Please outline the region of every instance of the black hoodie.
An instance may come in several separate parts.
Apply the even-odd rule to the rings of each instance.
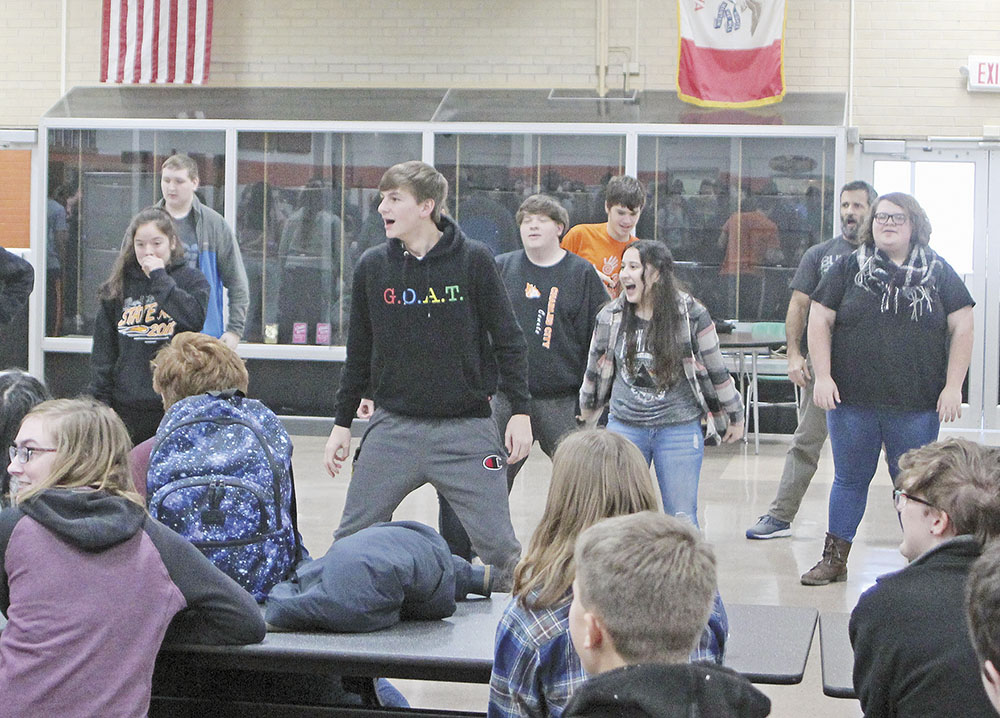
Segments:
[[[33,288],[34,278],[33,267],[25,260],[0,246],[0,325],[10,323],[25,304]]]
[[[154,408],[162,408],[161,400],[153,390],[149,363],[158,350],[177,333],[184,331],[200,331],[204,323],[209,296],[209,285],[200,270],[189,266],[182,258],[165,269],[154,270],[148,278],[135,263],[126,264],[122,299],[102,300],[95,322],[91,366],[92,379],[88,392],[103,403]]]
[[[499,388],[510,398],[514,414],[528,413],[527,362],[526,345],[489,248],[466,238],[452,218],[443,215],[437,226],[444,234],[422,260],[412,256],[399,240],[392,239],[363,253],[355,270],[346,360],[336,401],[336,425],[349,427],[362,396],[370,398],[379,406],[401,415],[433,418],[490,417],[489,397]]]
[[[573,695],[563,714],[564,718],[741,718],[762,718],[770,713],[770,700],[747,680],[732,670],[720,666],[698,663],[694,664],[643,664],[631,665],[605,672],[588,679]]]

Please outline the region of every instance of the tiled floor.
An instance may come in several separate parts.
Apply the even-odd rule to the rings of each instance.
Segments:
[[[822,611],[850,611],[859,596],[882,573],[902,567],[904,562],[897,549],[901,533],[891,501],[890,481],[883,463],[873,483],[868,508],[851,555],[849,581],[824,587],[803,587],[797,579],[820,558],[826,525],[827,498],[834,471],[828,446],[793,528],[793,537],[766,541],[747,541],[743,531],[765,512],[777,488],[788,443],[780,438],[762,442],[759,456],[742,444],[707,449],[702,473],[699,500],[702,528],[717,552],[721,596],[730,602],[812,606]],[[321,467],[323,438],[302,436],[295,438],[295,471],[301,529],[308,549],[319,556],[328,548],[342,509],[348,476],[331,479]],[[811,718],[852,718],[861,714],[857,701],[823,697],[817,632],[803,682],[796,686],[758,686],[773,699],[772,717],[787,718],[807,715]],[[550,463],[536,445],[511,494],[511,515],[519,538],[525,546],[540,516],[547,491]],[[485,710],[488,687],[394,680],[414,706]],[[426,486],[408,497],[396,513],[396,518],[414,519],[435,525],[437,512],[435,493]]]

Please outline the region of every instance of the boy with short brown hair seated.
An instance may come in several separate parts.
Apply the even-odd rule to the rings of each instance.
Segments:
[[[153,390],[161,397],[165,412],[182,399],[208,392],[234,389],[246,394],[248,390],[249,378],[245,364],[238,354],[220,339],[197,332],[182,332],[158,352],[151,362]],[[136,445],[130,454],[133,479],[137,491],[145,498],[150,455],[157,441],[156,435]]]
[[[687,659],[708,618],[716,588],[715,556],[693,525],[684,520],[650,511],[603,520],[581,533],[575,548],[576,577],[569,617],[570,635],[585,670],[592,676],[572,697],[563,716],[688,716],[694,714],[723,718],[767,716],[770,711],[770,700],[734,671],[713,664],[687,664]]]

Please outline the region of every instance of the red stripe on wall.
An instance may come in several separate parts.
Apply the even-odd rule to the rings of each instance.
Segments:
[[[160,12],[160,0],[153,0],[153,9],[152,14],[153,22],[153,26],[151,42],[151,63],[150,82],[155,83],[158,79],[159,66],[158,65],[159,40],[160,26],[159,18]]]
[[[679,61],[678,90],[685,95],[710,101],[739,103],[779,96],[783,92],[781,70],[781,39],[768,46],[750,50],[724,50],[700,47],[687,38],[682,38]]]
[[[212,39],[214,0],[205,0],[206,4],[206,24],[204,36],[204,68],[202,81],[206,82],[209,76]]]

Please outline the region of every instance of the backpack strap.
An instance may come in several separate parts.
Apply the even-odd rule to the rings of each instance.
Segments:
[[[245,394],[241,390],[234,388],[229,389],[205,392],[209,395],[221,399],[230,400],[236,397],[245,398]]]
[[[294,557],[292,571],[307,556],[298,527],[297,516],[297,500],[295,490],[295,484],[293,468],[289,462],[289,476],[291,488],[290,507],[289,511],[292,525],[292,532],[295,543]]]

